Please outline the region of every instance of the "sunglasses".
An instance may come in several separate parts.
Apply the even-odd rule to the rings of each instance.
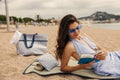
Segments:
[[[79,25],[75,28],[71,29],[68,30],[68,33],[73,33],[77,31],[75,30],[80,30],[82,27],[83,26]]]

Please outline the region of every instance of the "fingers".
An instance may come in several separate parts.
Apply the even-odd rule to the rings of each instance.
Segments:
[[[85,69],[91,67],[94,63],[96,61],[92,61],[92,62],[86,64],[82,64],[84,70]]]
[[[93,61],[87,64],[90,66],[92,66],[93,65],[95,61]]]
[[[95,57],[95,59],[102,60],[104,60],[106,55],[103,53],[99,54],[98,53]]]

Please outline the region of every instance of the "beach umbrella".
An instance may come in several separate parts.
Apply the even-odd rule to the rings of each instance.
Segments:
[[[7,0],[5,0],[5,5],[6,17],[7,27],[7,31],[9,31],[9,18],[8,5]],[[3,0],[0,0],[1,1]]]

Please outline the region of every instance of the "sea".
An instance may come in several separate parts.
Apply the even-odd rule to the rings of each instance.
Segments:
[[[120,23],[101,23],[97,24],[86,24],[86,26],[91,27],[102,28],[115,30],[120,30]],[[85,24],[84,23],[84,25],[85,25]]]

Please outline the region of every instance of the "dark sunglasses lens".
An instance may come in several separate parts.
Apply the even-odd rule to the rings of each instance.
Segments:
[[[80,25],[78,26],[74,29],[70,29],[69,32],[69,33],[73,33],[77,30],[80,30],[81,25],[80,27]]]
[[[78,30],[80,29],[80,26],[79,26],[75,29]]]
[[[70,32],[71,33],[75,32],[75,29],[71,29]]]

